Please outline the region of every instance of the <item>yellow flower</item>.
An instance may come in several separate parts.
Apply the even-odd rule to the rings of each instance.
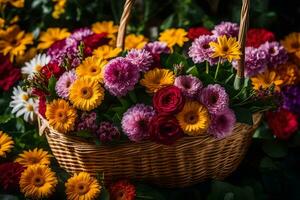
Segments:
[[[3,28],[5,24],[5,19],[1,18],[0,19],[0,28]]]
[[[219,41],[217,42],[210,42],[210,46],[214,48],[214,53],[212,54],[212,58],[219,57],[225,59],[226,59],[230,62],[232,62],[232,60],[239,60],[240,58],[241,53],[240,50],[240,46],[238,42],[235,40],[237,39],[232,37],[228,38],[227,39],[226,35],[222,35],[224,36],[219,36],[217,40]]]
[[[62,28],[64,29],[56,28],[48,28],[46,32],[42,32],[39,39],[40,42],[37,47],[39,49],[46,49],[50,47],[53,43],[59,40],[65,39],[66,38],[70,36],[70,33],[66,30],[68,29]]]
[[[181,112],[176,116],[178,120],[179,124],[185,133],[191,136],[194,136],[199,135],[203,133],[208,129],[210,122],[209,112],[208,112],[207,108],[198,102],[196,101],[190,101],[186,102]]]
[[[297,65],[293,64],[294,63],[287,62],[287,63],[280,65],[276,67],[276,73],[280,75],[280,76],[283,81],[283,85],[291,85],[296,84],[296,83],[298,80],[298,75],[299,71]]]
[[[18,23],[20,19],[18,15],[14,16],[10,21],[10,24],[14,24]]]
[[[101,192],[101,186],[96,179],[86,172],[81,172],[78,174],[74,174],[73,177],[69,178],[65,184],[66,190],[67,199],[70,200],[93,200],[97,198]]]
[[[175,28],[171,28],[166,30],[161,33],[160,34],[159,41],[164,42],[165,42],[171,50],[173,47],[173,46],[177,45],[181,47],[185,44],[184,43],[188,41],[187,34],[187,33],[184,29],[180,28],[176,29]]]
[[[144,47],[148,41],[148,39],[142,35],[141,35],[130,34],[125,37],[125,49],[127,50],[134,49],[132,48],[136,49],[140,49]]]
[[[19,8],[25,7],[24,6],[24,0],[0,0],[0,4],[4,4],[9,3],[13,6]]]
[[[174,73],[171,71],[167,69],[164,69],[156,68],[152,70],[150,70],[144,74],[144,77],[140,82],[141,85],[147,88],[147,92],[150,93],[154,93],[160,89],[166,86],[171,85],[174,83],[175,77]]]
[[[32,47],[26,51],[24,55],[20,56],[17,56],[15,60],[18,65],[21,65],[30,60],[35,56],[37,55],[37,49],[34,47]]]
[[[280,91],[280,87],[283,83],[283,79],[282,81],[280,77],[275,71],[271,71],[267,70],[266,71],[251,78],[252,84],[254,89],[257,90],[264,89],[268,89],[274,86],[275,91]]]
[[[114,48],[110,46],[106,45],[102,45],[104,46],[101,46],[93,51],[93,55],[94,55],[103,59],[110,59],[115,57],[119,55],[122,51],[122,49],[120,48]]]
[[[33,165],[35,166],[30,166],[22,172],[19,183],[21,192],[24,193],[25,197],[36,199],[46,198],[50,196],[55,190],[55,188],[58,182],[55,174],[51,169],[46,166],[42,165]]]
[[[66,133],[73,130],[74,128],[75,122],[77,115],[76,110],[71,106],[70,106],[68,102],[62,99],[58,99],[53,101],[49,104],[47,104],[46,111],[46,117],[50,125],[56,130],[62,133]]]
[[[53,2],[57,2],[56,3],[53,10],[52,15],[53,18],[58,19],[59,19],[60,15],[64,13],[65,11],[65,6],[67,1],[65,0],[52,0]]]
[[[87,57],[76,69],[76,73],[78,76],[79,77],[84,77],[91,78],[91,80],[93,80],[97,81],[101,83],[103,82],[103,75],[104,67],[107,63],[107,61],[95,56],[90,56],[92,57]]]
[[[36,165],[50,165],[50,159],[52,156],[46,151],[45,151],[42,149],[34,148],[36,149],[25,151],[24,151],[20,154],[19,154],[17,159],[15,161],[26,167]]]
[[[295,33],[291,33],[285,37],[283,41],[281,41],[282,44],[288,53],[295,53],[300,51],[300,33],[293,32]]]
[[[5,133],[1,131],[0,132],[0,157],[6,157],[6,153],[9,153],[12,149],[14,146],[14,142],[10,136]]]
[[[114,25],[113,21],[104,21],[102,22],[97,22],[93,24],[92,25],[92,30],[93,32],[98,34],[100,33],[104,33],[104,32],[108,34],[107,37],[111,39],[109,43],[109,44],[114,46],[116,39],[116,34],[118,31],[118,26],[116,25]]]
[[[0,52],[4,54],[5,55],[10,54],[10,58],[12,62],[15,56],[23,56],[27,45],[33,44],[33,36],[31,33],[27,33],[27,34],[23,31],[20,30],[19,26],[15,25],[9,27],[5,30],[0,30]]]
[[[72,84],[72,85],[70,89],[70,94],[69,98],[73,105],[77,108],[85,111],[89,111],[99,106],[104,98],[104,90],[99,83],[88,78],[83,77],[78,79]]]

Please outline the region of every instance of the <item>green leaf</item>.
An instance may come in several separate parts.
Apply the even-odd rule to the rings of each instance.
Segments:
[[[134,91],[130,91],[128,94],[130,98],[133,103],[137,103],[137,97]]]
[[[52,75],[49,80],[48,85],[48,89],[50,93],[51,96],[53,97],[57,96],[56,93],[55,88],[57,79],[56,81],[56,78]]]
[[[10,120],[14,118],[14,116],[10,114],[6,114],[8,115],[1,115],[0,118],[0,124],[4,124],[10,121]]]
[[[173,26],[172,25],[174,20],[174,14],[171,15],[161,24],[160,29],[164,30],[169,28]]]
[[[93,136],[90,132],[86,131],[82,130],[84,131],[81,131],[75,132],[75,135],[83,138],[88,138],[86,139],[90,138],[93,138]]]
[[[174,52],[176,53],[174,53],[170,55],[169,56],[166,62],[166,67],[173,68],[174,65],[177,64],[181,64],[185,67],[189,66],[188,65],[186,58],[182,55],[178,53]]]
[[[253,125],[253,120],[251,111],[249,109],[241,107],[235,107],[234,110],[236,116],[237,122],[244,123],[249,125]]]
[[[190,74],[196,77],[200,76],[199,75],[199,73],[196,65],[195,65],[191,67],[185,72],[188,74]]]
[[[16,127],[17,131],[18,131],[22,133],[26,132],[25,131],[25,124],[23,119],[21,118],[16,118]]]
[[[261,160],[260,164],[260,168],[264,169],[263,170],[267,169],[268,170],[274,170],[278,169],[278,168],[274,162],[273,161],[273,160],[268,157],[265,157]]]
[[[265,141],[262,146],[263,151],[269,156],[273,158],[281,158],[287,155],[288,151],[287,145],[282,142],[276,141]]]
[[[1,200],[17,200],[20,199],[16,196],[5,194],[1,194],[0,197]]]
[[[203,82],[204,85],[206,85],[210,84],[215,83],[214,78],[208,74],[204,73],[200,73],[199,75],[199,79]]]

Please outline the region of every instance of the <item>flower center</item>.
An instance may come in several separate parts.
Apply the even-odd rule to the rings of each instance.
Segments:
[[[40,187],[44,185],[45,181],[41,176],[36,176],[34,177],[33,178],[33,185],[37,186],[35,187]]]
[[[90,72],[93,74],[97,73],[98,71],[94,66],[90,68]]]
[[[201,47],[204,49],[209,49],[210,47],[210,45],[209,44],[205,44]]]
[[[295,42],[291,44],[291,46],[293,49],[297,49],[300,48],[300,44],[297,42]]]
[[[82,98],[87,99],[91,98],[93,94],[93,92],[91,88],[89,87],[83,87],[81,90],[81,92]]]
[[[187,113],[186,113],[184,117],[186,122],[186,123],[190,124],[194,124],[197,123],[198,119],[198,114],[197,114],[192,111]]]
[[[60,122],[65,122],[67,118],[64,111],[62,110],[58,110],[57,112],[57,116]]]
[[[68,80],[66,82],[66,87],[69,88],[71,84],[71,82],[72,81]]]
[[[227,53],[229,49],[229,47],[227,45],[222,47],[222,51],[225,53]]]
[[[27,111],[32,112],[34,109],[33,105],[29,104],[26,106]]]
[[[35,71],[39,72],[42,68],[42,66],[40,65],[36,65],[35,67]]]
[[[117,191],[116,196],[118,200],[122,200],[124,197],[125,196],[123,191],[122,190],[118,190],[120,191]]]
[[[79,195],[83,195],[87,193],[89,190],[88,186],[86,184],[88,183],[85,183],[81,182],[77,184],[77,191]]]
[[[21,100],[28,101],[29,97],[29,95],[27,94],[23,94],[21,98],[23,99]]]
[[[211,98],[211,104],[216,104],[218,99],[218,97],[214,95],[212,95]]]
[[[34,164],[38,164],[40,161],[41,160],[35,157],[31,157],[29,158],[28,159],[29,163]]]
[[[271,55],[275,53],[275,49],[274,48],[270,48],[269,51],[269,52]]]

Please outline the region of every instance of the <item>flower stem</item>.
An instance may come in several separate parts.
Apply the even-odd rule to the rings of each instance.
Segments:
[[[216,81],[217,77],[219,71],[220,65],[220,57],[217,64],[217,67],[214,78]]]
[[[209,64],[207,60],[206,63],[206,73],[209,74]]]

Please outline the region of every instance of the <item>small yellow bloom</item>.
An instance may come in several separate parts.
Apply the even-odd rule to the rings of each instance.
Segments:
[[[141,49],[147,44],[148,40],[147,38],[142,35],[141,35],[130,34],[125,37],[125,49],[128,50],[135,48],[133,49]]]
[[[148,93],[154,93],[160,89],[166,86],[171,85],[174,83],[175,77],[174,73],[171,71],[167,69],[164,69],[156,68],[152,70],[150,70],[144,74],[144,78],[140,81],[140,84],[145,87],[146,87]]]
[[[181,47],[185,44],[184,43],[188,41],[187,34],[187,33],[184,29],[180,28],[176,29],[175,28],[171,28],[166,30],[161,33],[160,34],[159,41],[164,42],[167,44],[170,49],[173,49],[173,46],[177,45]]]
[[[81,200],[79,199],[86,200],[93,200],[97,198],[101,192],[101,186],[96,179],[86,172],[81,172],[78,174],[74,174],[73,177],[69,178],[65,184],[66,190],[67,199],[70,200]]]
[[[62,99],[57,99],[48,104],[47,105],[45,114],[48,121],[51,126],[56,130],[62,133],[66,133],[73,130],[75,125],[75,121],[77,116],[76,109],[75,109],[66,101]]]
[[[254,89],[257,90],[264,89],[268,89],[274,86],[275,91],[280,91],[280,88],[283,83],[283,79],[282,81],[281,78],[275,71],[271,71],[267,70],[266,71],[251,78],[252,84]]]
[[[52,15],[53,18],[58,19],[61,17],[59,16],[65,12],[65,7],[67,0],[52,0],[53,2],[57,2],[56,3],[53,10]]]
[[[9,3],[13,6],[15,7],[20,8],[24,7],[24,1],[26,0],[0,0],[0,4],[5,4]]]
[[[56,28],[48,28],[46,32],[42,32],[39,39],[40,43],[39,43],[37,48],[40,49],[45,49],[49,48],[52,44],[59,40],[65,39],[66,38],[70,36],[70,34],[67,29],[63,28],[64,29]]]
[[[106,59],[107,60],[118,56],[122,51],[122,49],[120,48],[113,48],[113,47],[106,45],[102,45],[104,46],[101,46],[93,51],[93,55],[94,55],[103,59]]]
[[[110,45],[114,46],[115,44],[116,39],[116,35],[118,31],[118,26],[116,25],[114,25],[113,21],[104,21],[102,22],[97,22],[93,24],[92,25],[92,30],[93,32],[98,34],[102,33],[106,33],[108,34],[107,37],[111,39],[109,43]]]
[[[212,58],[218,57],[221,58],[226,59],[230,62],[232,62],[232,60],[239,60],[240,58],[241,53],[240,50],[240,46],[238,42],[235,40],[237,39],[232,37],[228,38],[227,39],[226,35],[222,35],[224,36],[219,36],[217,40],[219,41],[215,42],[210,42],[210,46],[214,49],[214,53],[212,54]]]
[[[43,199],[49,197],[55,190],[55,188],[58,182],[55,174],[51,169],[46,166],[42,165],[36,165],[34,166],[30,166],[22,172],[19,183],[21,192],[24,193],[25,197],[36,199],[36,198],[41,199]]]
[[[0,157],[6,157],[6,153],[9,153],[12,149],[14,146],[14,142],[10,136],[5,133],[1,131],[0,132]]]
[[[208,129],[210,122],[209,112],[205,106],[201,104],[197,101],[189,101],[187,102],[186,102],[181,112],[176,116],[178,120],[179,124],[185,133],[191,136],[194,136],[199,135],[203,133]]]
[[[291,33],[284,38],[285,39],[281,41],[282,44],[288,53],[293,53],[300,52],[300,33],[298,32],[299,33],[293,32],[295,33]]]
[[[0,19],[0,28],[2,29],[4,27],[5,23],[5,19],[1,18]]]
[[[288,63],[283,64],[276,67],[276,73],[280,75],[280,76],[283,81],[283,85],[292,85],[297,83],[298,81],[298,75],[299,71],[297,65],[296,65],[292,63],[288,62]]]
[[[35,149],[22,152],[15,161],[26,167],[36,165],[50,165],[50,159],[52,156],[46,151],[45,151],[42,149],[35,148]]]

